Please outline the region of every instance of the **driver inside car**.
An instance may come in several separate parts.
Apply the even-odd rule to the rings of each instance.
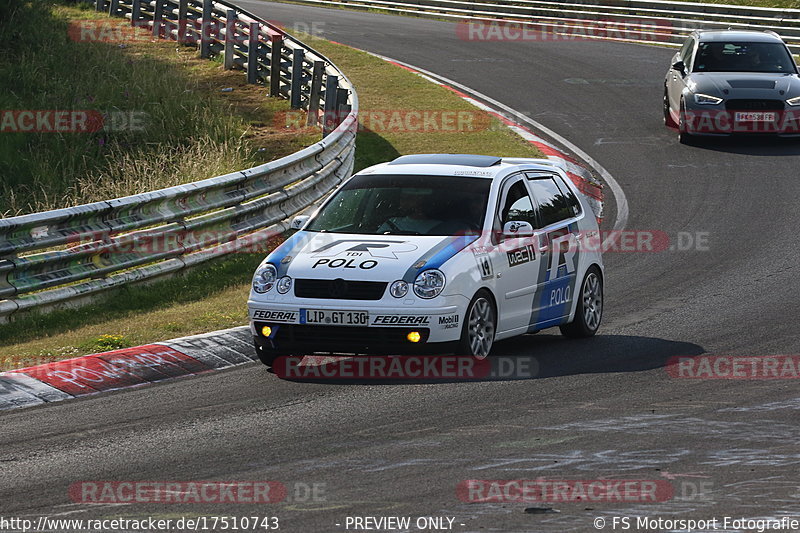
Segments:
[[[400,216],[394,216],[389,218],[378,228],[378,232],[383,234],[396,233],[406,233],[423,235],[427,234],[435,227],[441,223],[441,220],[432,219],[427,214],[423,206],[427,203],[424,197],[420,198],[416,195],[407,193],[403,193],[399,195],[395,205],[396,211]]]

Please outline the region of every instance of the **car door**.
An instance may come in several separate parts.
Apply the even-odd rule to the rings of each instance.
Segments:
[[[559,176],[549,173],[527,173],[527,183],[535,202],[538,225],[537,232],[541,254],[541,261],[539,273],[540,284],[534,300],[530,317],[531,329],[541,329],[560,324],[569,315],[576,293],[576,286],[578,279],[579,254],[577,217],[581,215],[579,204],[573,194]]]
[[[674,69],[670,69],[667,78],[668,95],[670,102],[670,106],[674,111],[678,112],[680,108],[680,101],[683,90],[686,85],[686,81],[691,70],[695,46],[695,38],[689,37],[675,56],[674,56],[671,65],[678,61],[682,61],[685,66],[685,75]]]
[[[536,227],[537,221],[534,202],[525,183],[526,179],[525,174],[518,174],[506,179],[501,186],[495,208],[493,223],[493,233],[492,263],[496,269],[496,294],[499,310],[498,333],[512,332],[523,333],[528,329],[534,296],[537,291],[541,266],[541,253],[537,246],[537,235],[506,238],[502,235],[503,224],[510,221],[520,221],[530,223],[532,227]]]

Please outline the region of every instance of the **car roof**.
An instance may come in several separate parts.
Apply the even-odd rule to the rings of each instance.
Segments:
[[[726,41],[733,42],[745,41],[748,42],[783,42],[781,38],[777,33],[770,31],[744,30],[698,30],[692,33],[702,42]]]
[[[526,158],[507,158],[495,156],[487,156],[467,154],[413,154],[399,157],[392,161],[379,164],[359,172],[359,174],[390,174],[433,175],[475,177],[493,179],[517,170],[543,171],[552,172],[558,167],[548,159]]]

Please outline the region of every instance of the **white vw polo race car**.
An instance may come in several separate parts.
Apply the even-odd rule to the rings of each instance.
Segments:
[[[300,230],[274,250],[256,270],[248,303],[251,328],[259,358],[270,366],[278,356],[329,353],[387,354],[458,353],[482,358],[489,355],[493,341],[557,326],[566,337],[592,337],[600,325],[603,309],[603,270],[597,222],[586,200],[561,169],[546,160],[452,154],[409,155],[360,171],[341,185],[312,216],[298,216],[291,225]]]

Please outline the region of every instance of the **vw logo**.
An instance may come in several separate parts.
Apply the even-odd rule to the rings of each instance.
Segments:
[[[341,298],[347,293],[348,287],[348,283],[344,280],[340,278],[337,278],[330,283],[329,288],[329,295],[334,298]]]

